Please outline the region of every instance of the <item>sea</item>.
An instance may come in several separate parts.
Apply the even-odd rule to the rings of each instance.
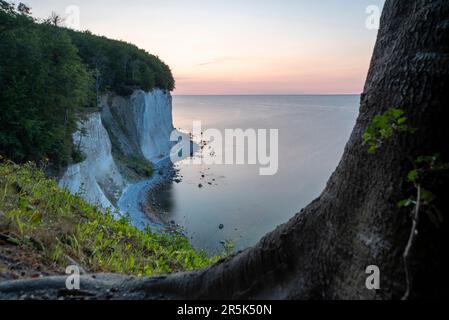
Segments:
[[[156,200],[165,221],[178,225],[189,238],[194,247],[212,254],[219,254],[225,249],[241,250],[254,245],[266,234],[287,221],[320,195],[332,173],[336,169],[357,118],[360,99],[360,95],[275,95],[221,96],[190,96],[174,95],[173,100],[173,115],[174,125],[178,130],[191,134],[199,147],[193,157],[177,163],[178,177],[156,194]],[[265,134],[267,149],[265,155],[269,155],[276,171],[268,175],[261,175],[258,144],[256,153],[257,163],[250,163],[248,153],[243,163],[224,161],[229,145],[236,144],[236,140],[226,140],[226,131],[235,129]],[[219,138],[204,137],[205,132],[222,133],[223,145],[228,147],[219,150]],[[201,123],[201,135],[194,134],[194,122]],[[254,148],[244,147],[245,152],[254,152]],[[212,156],[223,160],[211,163]],[[270,130],[278,133],[270,138]],[[205,154],[209,156],[204,162]]]

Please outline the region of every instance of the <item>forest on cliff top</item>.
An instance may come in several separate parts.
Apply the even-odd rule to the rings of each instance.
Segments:
[[[39,21],[31,16],[31,8],[21,3],[16,5],[0,0],[0,154],[18,163],[29,161],[49,161],[56,168],[61,168],[78,160],[80,156],[72,141],[72,134],[77,128],[77,122],[84,108],[97,106],[100,93],[109,91],[121,95],[130,95],[136,88],[148,91],[157,88],[169,91],[174,90],[175,82],[169,67],[157,57],[131,44],[95,35],[88,31],[80,32],[63,27],[61,18],[55,15],[43,21]]]

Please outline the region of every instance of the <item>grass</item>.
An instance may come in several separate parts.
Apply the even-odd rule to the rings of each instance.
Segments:
[[[218,257],[210,257],[204,252],[196,251],[185,237],[175,233],[152,234],[150,230],[142,231],[132,226],[126,218],[116,219],[110,212],[104,213],[94,206],[58,187],[55,181],[46,177],[34,164],[17,165],[9,162],[0,162],[0,213],[0,233],[6,234],[17,242],[21,249],[39,253],[39,263],[45,266],[55,266],[65,271],[68,259],[74,260],[90,272],[108,272],[144,276],[150,276],[173,272],[194,270],[206,267],[217,261]]]

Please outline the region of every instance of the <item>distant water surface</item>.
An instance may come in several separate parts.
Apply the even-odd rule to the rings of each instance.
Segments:
[[[358,114],[359,95],[342,95],[338,96],[174,96],[173,103],[174,127],[191,132],[193,120],[201,120],[204,129],[215,128],[220,130],[237,128],[246,129],[279,129],[279,170],[275,176],[259,176],[259,166],[249,165],[190,165],[183,162],[177,165],[182,182],[174,182],[158,194],[156,200],[163,209],[166,220],[175,222],[183,227],[195,247],[207,250],[210,254],[219,252],[223,249],[221,241],[232,240],[240,250],[257,243],[260,238],[279,225],[286,222],[321,193],[328,179],[337,166]]]

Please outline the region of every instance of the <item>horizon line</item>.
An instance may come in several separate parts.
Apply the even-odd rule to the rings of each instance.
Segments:
[[[252,93],[232,94],[233,93],[225,94],[222,93],[218,94],[182,94],[172,93],[172,96],[345,96],[360,95],[363,93],[284,93]]]

